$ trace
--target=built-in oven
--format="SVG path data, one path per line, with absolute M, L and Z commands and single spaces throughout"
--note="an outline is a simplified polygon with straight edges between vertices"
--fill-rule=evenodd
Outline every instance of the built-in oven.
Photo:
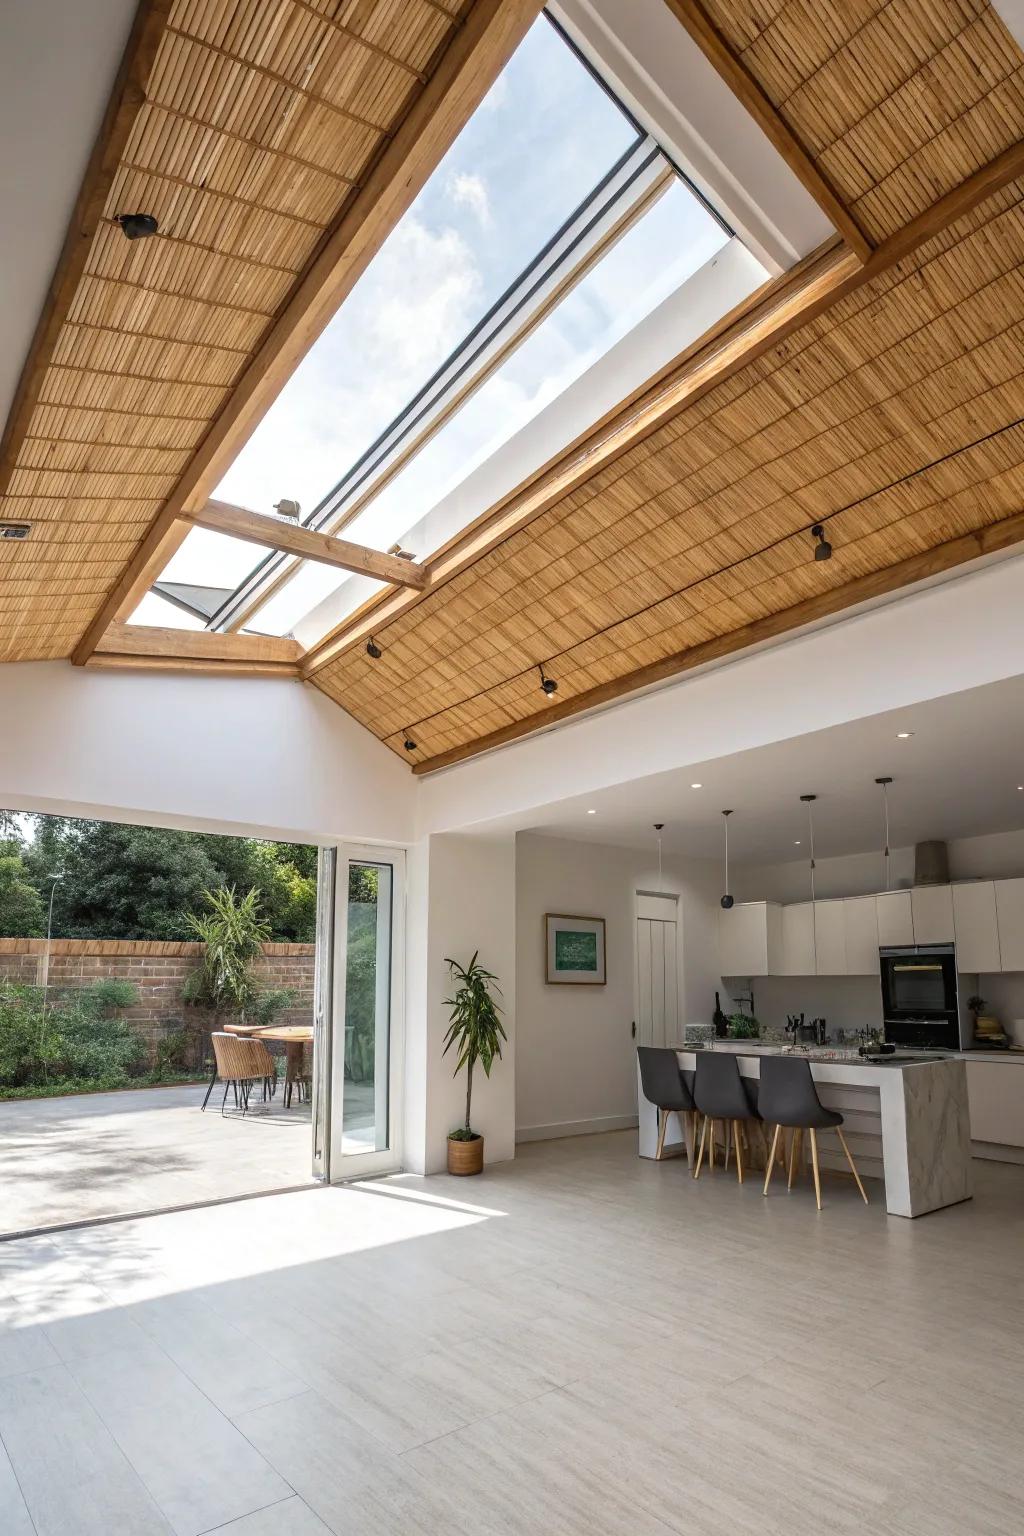
M 953 944 L 880 948 L 880 963 L 885 1041 L 890 1044 L 920 1048 L 959 1049 L 959 1021 L 956 962 Z

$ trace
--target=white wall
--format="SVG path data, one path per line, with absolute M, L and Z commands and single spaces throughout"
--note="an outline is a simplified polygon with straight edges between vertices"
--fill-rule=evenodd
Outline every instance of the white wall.
M 442 1001 L 449 995 L 450 979 L 445 959 L 450 956 L 465 965 L 478 949 L 480 963 L 499 977 L 503 1024 L 509 1039 L 488 1080 L 479 1066 L 473 1078 L 472 1127 L 485 1137 L 485 1162 L 500 1161 L 514 1156 L 516 1052 L 516 969 L 515 840 L 463 837 L 456 834 L 432 837 L 412 850 L 410 877 L 410 930 L 406 1022 L 406 1113 L 402 1162 L 413 1172 L 435 1172 L 445 1168 L 447 1133 L 463 1122 L 466 1086 L 465 1071 L 454 1077 L 454 1057 L 442 1055 L 449 1014 Z
M 362 840 L 404 842 L 412 838 L 416 785 L 406 766 L 318 690 L 294 680 L 245 676 L 95 671 L 52 662 L 0 665 L 0 807 L 274 836 L 301 841 L 328 841 L 346 836 Z
M 656 857 L 650 852 L 522 833 L 516 840 L 516 995 L 517 999 L 516 1132 L 520 1139 L 603 1130 L 636 1122 L 635 1047 L 629 1028 L 635 1016 L 635 904 L 637 891 L 664 891 L 678 896 L 679 1022 L 711 1020 L 715 989 L 723 990 L 717 971 L 717 891 L 715 866 L 703 861 L 665 861 L 660 885 Z M 608 985 L 601 987 L 552 986 L 545 982 L 543 918 L 548 911 L 605 918 Z

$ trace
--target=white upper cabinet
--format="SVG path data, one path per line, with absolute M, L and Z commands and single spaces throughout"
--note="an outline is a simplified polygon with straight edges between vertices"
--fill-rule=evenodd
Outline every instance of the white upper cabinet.
M 815 964 L 816 974 L 826 976 L 840 976 L 847 974 L 846 940 L 843 900 L 829 900 L 816 903 L 814 910 Z
M 810 902 L 784 905 L 781 910 L 781 958 L 777 974 L 792 976 L 803 976 L 812 975 L 816 973 L 814 912 Z
M 846 963 L 846 974 L 880 976 L 879 947 L 879 932 L 876 896 L 845 898 L 842 903 L 844 911 Z
M 914 887 L 911 893 L 914 943 L 918 945 L 953 943 L 954 933 L 952 890 L 950 885 Z
M 781 909 L 776 903 L 753 902 L 737 904 L 731 909 L 720 910 L 719 933 L 720 973 L 724 977 L 744 977 L 765 976 L 777 970 L 781 961 Z
M 953 911 L 957 969 L 961 972 L 981 973 L 998 972 L 1001 968 L 1000 946 L 997 923 L 996 887 L 993 881 L 978 881 L 967 883 L 955 884 L 952 889 Z
M 1024 878 L 995 881 L 998 936 L 1002 971 L 1024 971 Z
M 876 898 L 879 947 L 911 945 L 915 943 L 911 899 L 911 893 L 908 889 L 879 894 Z

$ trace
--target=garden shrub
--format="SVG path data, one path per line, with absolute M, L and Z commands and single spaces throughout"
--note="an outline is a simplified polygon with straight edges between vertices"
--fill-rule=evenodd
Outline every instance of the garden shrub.
M 0 981 L 0 1090 L 37 1087 L 51 1084 L 57 1093 L 65 1080 L 114 1087 L 126 1085 L 140 1068 L 145 1054 L 143 1041 L 131 1022 L 119 1016 L 115 1010 L 133 1005 L 139 997 L 135 988 L 127 982 L 106 980 L 74 992 L 50 994 L 45 1003 L 42 988 Z

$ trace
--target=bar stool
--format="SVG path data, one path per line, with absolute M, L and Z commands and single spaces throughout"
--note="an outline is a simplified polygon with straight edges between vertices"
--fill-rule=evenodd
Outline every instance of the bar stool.
M 817 1136 L 817 1130 L 834 1129 L 841 1144 L 854 1179 L 865 1203 L 868 1199 L 842 1130 L 843 1115 L 827 1108 L 820 1101 L 808 1061 L 802 1058 L 764 1056 L 760 1063 L 759 1109 L 765 1120 L 776 1123 L 763 1192 L 767 1196 L 779 1136 L 784 1127 L 793 1130 L 787 1187 L 792 1188 L 794 1171 L 804 1128 L 810 1131 L 813 1173 L 817 1208 L 821 1210 L 821 1196 Z
M 672 1048 L 640 1047 L 637 1051 L 644 1097 L 658 1108 L 659 1129 L 656 1158 L 662 1160 L 668 1116 L 672 1113 L 677 1113 L 681 1133 L 685 1143 L 686 1129 L 683 1116 L 695 1113 L 695 1104 L 680 1070 L 676 1053 Z
M 735 1145 L 738 1183 L 743 1183 L 742 1144 L 741 1126 L 746 1122 L 759 1123 L 759 1115 L 743 1082 L 736 1057 L 727 1052 L 704 1051 L 697 1053 L 694 1098 L 698 1112 L 704 1117 L 694 1178 L 700 1175 L 709 1125 L 711 1129 L 711 1145 L 709 1160 L 713 1167 L 714 1121 L 723 1121 L 726 1129 L 726 1168 L 728 1164 L 728 1142 L 730 1127 Z

